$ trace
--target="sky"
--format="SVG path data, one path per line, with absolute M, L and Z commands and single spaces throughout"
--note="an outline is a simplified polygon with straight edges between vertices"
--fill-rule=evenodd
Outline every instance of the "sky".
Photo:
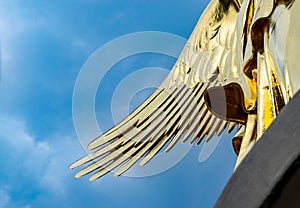
M 230 136 L 223 135 L 215 151 L 206 161 L 200 163 L 198 160 L 201 147 L 193 146 L 187 155 L 177 164 L 169 170 L 153 176 L 136 178 L 123 176 L 116 178 L 111 173 L 94 182 L 90 182 L 87 177 L 75 179 L 76 170 L 69 170 L 68 165 L 86 154 L 75 129 L 72 113 L 72 98 L 75 84 L 81 70 L 88 59 L 98 48 L 120 36 L 136 32 L 149 31 L 158 31 L 171 33 L 187 39 L 190 35 L 203 10 L 209 4 L 207 0 L 166 1 L 125 0 L 121 1 L 111 0 L 55 0 L 49 1 L 25 0 L 0 0 L 1 77 L 0 90 L 0 207 L 22 207 L 26 208 L 47 207 L 138 207 L 212 207 L 217 199 L 233 171 L 236 158 L 232 149 Z M 99 126 L 105 130 L 114 125 L 110 110 L 112 94 L 122 79 L 138 69 L 146 67 L 158 67 L 170 70 L 176 59 L 167 56 L 154 54 L 145 54 L 126 58 L 113 66 L 104 78 L 98 88 L 95 104 L 95 110 Z M 134 96 L 130 111 L 152 91 L 145 90 Z M 120 103 L 120 110 L 127 108 Z M 152 79 L 163 79 L 153 75 Z M 151 77 L 144 77 L 146 82 Z

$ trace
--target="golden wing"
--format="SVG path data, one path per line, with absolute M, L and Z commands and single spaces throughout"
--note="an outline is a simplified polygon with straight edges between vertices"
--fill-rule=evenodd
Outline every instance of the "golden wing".
M 210 112 L 205 102 L 204 95 L 207 88 L 211 86 L 216 86 L 220 84 L 217 78 L 220 70 L 224 70 L 226 60 L 230 53 L 231 47 L 230 43 L 235 26 L 240 5 L 240 2 L 236 0 L 213 0 L 208 7 L 200 19 L 196 27 L 184 49 L 173 68 L 170 74 L 157 90 L 142 104 L 126 118 L 101 136 L 97 138 L 89 144 L 88 149 L 95 151 L 74 163 L 69 167 L 72 169 L 86 164 L 88 165 L 76 174 L 76 177 L 80 177 L 90 173 L 94 172 L 90 179 L 92 181 L 117 168 L 114 176 L 119 176 L 141 159 L 140 165 L 144 165 L 152 159 L 158 152 L 164 148 L 167 153 L 180 139 L 183 142 L 189 140 L 190 144 L 196 141 L 198 145 L 206 136 L 206 142 L 214 135 L 220 136 L 227 127 L 229 132 L 233 130 L 236 124 L 218 118 Z

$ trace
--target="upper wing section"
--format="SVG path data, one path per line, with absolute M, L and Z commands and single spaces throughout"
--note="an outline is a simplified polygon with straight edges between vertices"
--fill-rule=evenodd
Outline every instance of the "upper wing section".
M 240 2 L 237 0 L 213 0 L 209 5 L 198 22 L 183 51 L 172 71 L 174 76 L 171 83 L 177 85 L 186 84 L 190 86 L 190 87 L 200 82 L 207 83 L 218 77 L 219 82 L 223 81 L 222 79 L 226 78 L 228 73 L 230 73 L 231 69 L 237 67 L 233 60 L 233 52 L 236 48 L 236 28 L 238 13 L 240 6 Z
M 126 118 L 101 136 L 97 138 L 89 144 L 88 149 L 96 151 L 72 164 L 69 168 L 75 168 L 82 165 L 87 164 L 87 166 L 77 173 L 76 177 L 80 177 L 87 174 L 94 172 L 90 179 L 94 180 L 102 176 L 112 170 L 117 169 L 114 176 L 119 176 L 141 159 L 140 165 L 144 165 L 152 159 L 160 150 L 164 149 L 168 151 L 180 140 L 184 142 L 188 140 L 192 143 L 196 140 L 198 144 L 206 137 L 207 142 L 214 135 L 220 136 L 227 127 L 229 123 L 214 116 L 208 109 L 203 96 L 206 89 L 210 86 L 215 86 L 220 84 L 217 78 L 220 71 L 224 69 L 229 56 L 231 47 L 230 42 L 235 26 L 240 3 L 235 0 L 213 0 L 210 4 L 198 23 L 188 42 L 173 68 L 170 74 L 158 89 L 142 104 Z M 230 131 L 234 128 L 235 124 L 230 124 L 228 130 Z

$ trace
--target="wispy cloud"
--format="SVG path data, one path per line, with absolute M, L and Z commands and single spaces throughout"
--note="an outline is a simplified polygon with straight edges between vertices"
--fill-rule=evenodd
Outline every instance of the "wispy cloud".
M 38 141 L 27 131 L 25 122 L 5 115 L 1 115 L 0 124 L 0 141 L 2 150 L 0 160 L 2 167 L 0 171 L 1 179 L 7 184 L 9 184 L 9 191 L 0 188 L 0 207 L 11 206 L 27 206 L 27 204 L 19 204 L 18 200 L 22 201 L 25 198 L 30 199 L 34 193 L 40 192 L 41 193 L 53 195 L 63 195 L 66 191 L 65 182 L 67 178 L 71 178 L 70 172 L 66 171 L 68 165 L 76 153 L 76 148 L 74 148 L 74 143 L 69 137 L 62 137 L 59 141 L 56 139 L 47 139 L 47 141 Z M 9 192 L 14 193 L 14 201 L 10 200 Z M 66 146 L 70 151 L 66 151 Z
M 10 197 L 6 191 L 2 189 L 0 189 L 0 207 L 5 207 L 9 204 L 10 200 Z

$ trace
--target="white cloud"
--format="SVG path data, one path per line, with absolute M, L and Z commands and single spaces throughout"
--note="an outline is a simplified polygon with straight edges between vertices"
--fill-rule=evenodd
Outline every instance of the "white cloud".
M 69 164 L 77 157 L 73 154 L 77 152 L 75 148 L 74 142 L 71 138 L 65 137 L 61 137 L 61 139 L 54 139 L 55 143 L 50 144 L 51 152 L 48 161 L 47 166 L 44 173 L 40 178 L 40 183 L 43 188 L 49 189 L 55 194 L 61 194 L 66 192 L 67 188 L 65 185 L 66 179 L 71 179 L 73 178 L 71 174 L 68 170 Z
M 9 204 L 10 200 L 10 197 L 6 191 L 2 189 L 0 189 L 0 208 L 5 207 Z
M 78 155 L 74 156 L 76 149 L 71 139 L 67 137 L 60 137 L 60 140 L 53 138 L 46 138 L 47 142 L 43 141 L 39 141 L 27 131 L 25 122 L 11 117 L 2 115 L 0 121 L 0 140 L 1 146 L 4 150 L 0 156 L 0 160 L 3 166 L 0 171 L 0 175 L 10 178 L 7 183 L 11 189 L 28 187 L 34 191 L 45 191 L 53 195 L 57 195 L 65 193 L 66 189 L 65 184 L 66 179 L 71 177 L 71 173 L 67 171 L 69 163 L 71 163 Z M 9 203 L 10 196 L 3 190 L 0 189 L 0 206 L 5 203 Z
M 68 170 L 68 166 L 77 159 L 83 156 L 83 150 L 79 146 L 78 142 L 74 142 L 73 138 L 66 136 L 57 135 L 47 136 L 41 141 L 27 131 L 26 122 L 0 113 L 0 144 L 1 148 L 0 155 L 0 162 L 1 166 L 0 173 L 0 180 L 4 185 L 0 183 L 0 208 L 5 207 L 22 207 L 26 208 L 35 207 L 57 207 L 62 202 L 66 203 L 65 207 L 73 207 L 74 200 L 80 203 L 86 203 L 80 198 L 82 194 L 94 196 L 94 201 L 89 203 L 97 203 L 98 197 L 106 197 L 115 195 L 116 190 L 122 190 L 128 182 L 128 180 L 120 178 L 117 183 L 115 178 L 111 176 L 106 180 L 97 183 L 91 184 L 86 178 L 80 181 L 74 178 L 75 171 Z M 77 207 L 84 207 L 81 204 Z
M 15 38 L 19 35 L 25 32 L 34 28 L 40 27 L 45 24 L 41 23 L 43 22 L 39 20 L 32 21 L 34 20 L 30 20 L 27 18 L 22 17 L 22 13 L 24 13 L 21 8 L 17 6 L 16 2 L 7 2 L 5 3 L 1 2 L 0 7 L 0 26 L 1 48 L 1 52 L 2 52 L 1 56 L 2 62 L 7 63 L 5 62 L 10 62 L 14 60 L 14 50 L 13 46 L 15 41 Z M 15 5 L 14 9 L 10 8 L 10 7 L 15 4 Z
M 78 48 L 83 48 L 87 47 L 87 42 L 85 40 L 81 39 L 74 39 L 72 43 L 73 47 Z

